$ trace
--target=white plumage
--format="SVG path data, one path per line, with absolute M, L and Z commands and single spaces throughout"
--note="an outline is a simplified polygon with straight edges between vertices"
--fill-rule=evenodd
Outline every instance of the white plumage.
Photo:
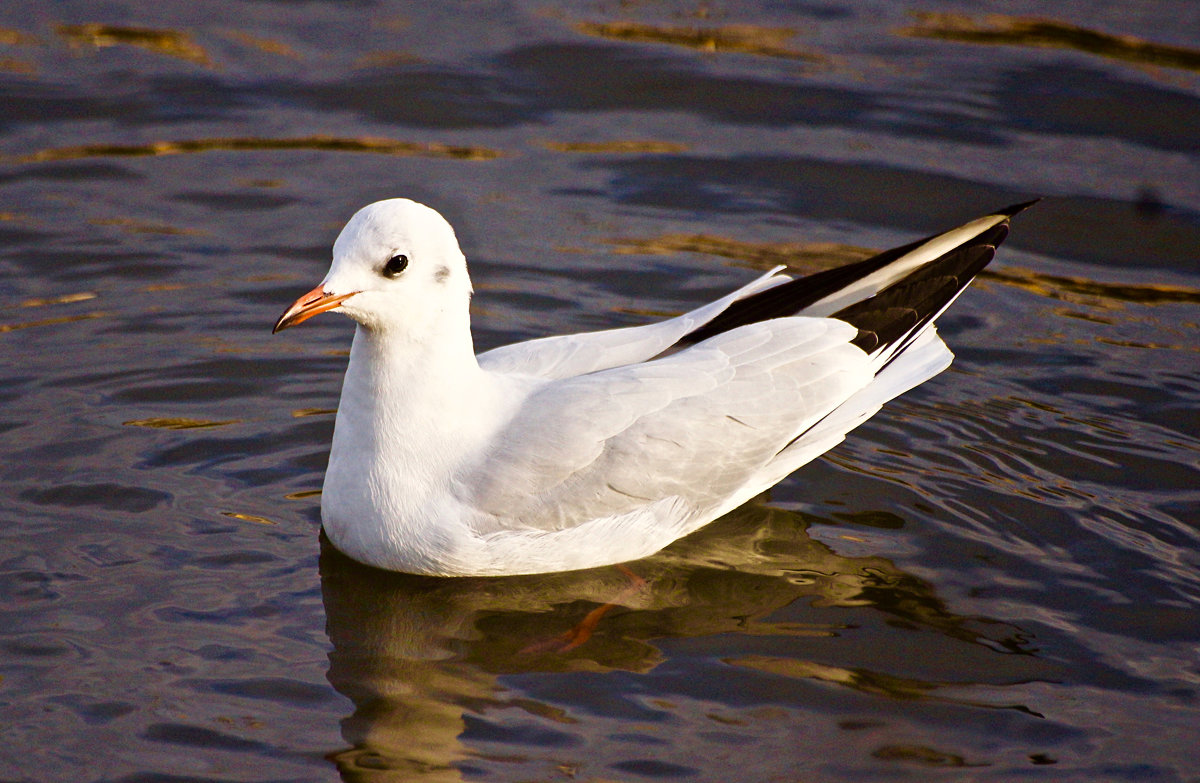
M 679 317 L 644 326 L 533 340 L 474 355 L 467 307 L 472 291 L 465 260 L 450 225 L 434 210 L 401 198 L 371 204 L 354 215 L 335 242 L 331 269 L 321 285 L 289 307 L 276 325 L 276 332 L 326 310 L 339 310 L 357 321 L 322 497 L 322 522 L 332 544 L 356 560 L 386 569 L 437 575 L 496 575 L 571 570 L 643 558 L 731 510 L 830 448 L 888 401 L 947 367 L 952 357 L 931 323 L 988 260 L 1020 205 L 855 265 L 792 282 L 776 269 L 721 299 Z

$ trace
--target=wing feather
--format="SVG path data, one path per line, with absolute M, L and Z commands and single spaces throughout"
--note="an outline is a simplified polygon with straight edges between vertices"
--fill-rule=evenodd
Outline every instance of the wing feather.
M 684 336 L 712 320 L 735 302 L 775 286 L 788 282 L 790 278 L 779 273 L 783 267 L 777 267 L 754 281 L 709 304 L 674 318 L 639 326 L 541 338 L 504 346 L 482 353 L 477 357 L 481 367 L 491 372 L 523 374 L 552 379 L 561 379 L 649 360 L 667 350 Z
M 535 391 L 460 485 L 469 491 L 468 502 L 481 512 L 535 529 L 561 531 L 595 518 L 623 515 L 673 496 L 679 508 L 695 514 L 711 510 L 736 493 L 797 436 L 870 382 L 872 373 L 868 356 L 850 343 L 858 331 L 841 321 L 795 317 L 756 323 L 724 333 L 684 351 L 646 363 L 615 368 L 545 384 Z

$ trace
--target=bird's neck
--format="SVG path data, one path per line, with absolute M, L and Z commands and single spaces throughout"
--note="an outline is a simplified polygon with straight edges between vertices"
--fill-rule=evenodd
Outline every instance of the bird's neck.
M 454 495 L 454 479 L 467 461 L 478 458 L 480 439 L 489 436 L 495 411 L 488 401 L 496 388 L 490 375 L 481 369 L 473 354 L 468 324 L 461 331 L 443 330 L 435 344 L 412 341 L 359 327 L 354 338 L 337 415 L 322 499 L 323 525 L 338 548 L 365 562 L 379 562 L 396 540 L 422 541 L 435 548 L 447 534 L 427 509 L 446 507 L 445 499 Z M 396 566 L 421 567 L 419 552 Z
M 469 323 L 447 325 L 436 334 L 437 339 L 423 340 L 403 334 L 357 328 L 352 345 L 339 411 L 353 409 L 369 416 L 371 429 L 404 434 L 409 441 L 423 433 L 435 435 L 450 427 L 469 410 L 483 375 L 474 354 Z

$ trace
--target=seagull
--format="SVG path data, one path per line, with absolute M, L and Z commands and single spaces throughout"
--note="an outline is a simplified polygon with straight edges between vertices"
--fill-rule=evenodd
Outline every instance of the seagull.
M 357 322 L 339 404 L 321 500 L 322 527 L 334 547 L 359 562 L 387 570 L 439 576 L 491 576 L 559 572 L 623 563 L 648 556 L 747 502 L 834 446 L 887 402 L 949 367 L 952 356 L 933 323 L 987 264 L 1008 232 L 1009 219 L 1035 202 L 1022 203 L 852 264 L 793 279 L 776 268 L 723 297 L 680 316 L 644 325 L 535 339 L 475 354 L 470 327 L 471 280 L 452 226 L 431 207 L 398 198 L 371 203 L 353 215 L 333 244 L 331 269 L 320 284 L 285 310 L 274 326 L 274 333 L 327 311 L 342 313 Z

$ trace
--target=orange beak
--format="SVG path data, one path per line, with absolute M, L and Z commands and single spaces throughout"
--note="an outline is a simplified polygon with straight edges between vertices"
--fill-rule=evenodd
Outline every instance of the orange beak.
M 298 324 L 320 313 L 331 310 L 339 306 L 343 301 L 356 294 L 353 292 L 348 294 L 334 295 L 327 293 L 322 286 L 318 286 L 295 301 L 280 317 L 273 328 L 272 333 L 276 333 L 284 329 Z

